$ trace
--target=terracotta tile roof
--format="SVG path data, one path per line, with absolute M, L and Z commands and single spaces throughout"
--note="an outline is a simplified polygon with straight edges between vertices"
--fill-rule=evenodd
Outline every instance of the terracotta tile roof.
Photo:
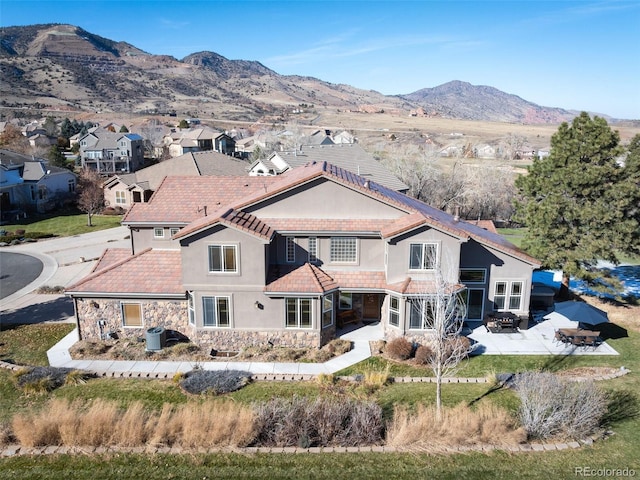
M 265 240 L 269 241 L 276 231 L 271 226 L 249 213 L 234 210 L 230 210 L 221 216 L 221 223 L 234 227 L 257 236 Z
M 405 295 L 436 294 L 438 291 L 436 283 L 432 281 L 420 281 L 414 280 L 409 277 L 407 277 L 404 281 L 388 285 L 387 289 Z M 446 286 L 449 293 L 453 293 L 461 290 L 465 288 L 465 286 L 461 284 L 454 284 Z
M 123 218 L 123 224 L 127 225 L 133 223 L 181 223 L 186 225 L 199 218 L 205 217 L 204 206 L 209 214 L 222 209 L 226 210 L 249 193 L 258 190 L 264 192 L 265 188 L 277 177 L 202 176 L 194 177 L 169 176 L 164 179 L 148 203 L 135 203 Z
M 366 290 L 384 290 L 387 286 L 385 273 L 378 271 L 351 271 L 338 270 L 334 271 L 327 271 L 327 274 L 331 276 L 334 279 L 341 289 Z
M 126 259 L 131 256 L 131 249 L 127 248 L 113 248 L 111 249 L 106 249 L 92 270 L 94 272 L 101 270 L 111 265 L 122 261 Z
M 311 294 L 323 294 L 338 288 L 338 284 L 327 274 L 319 267 L 307 263 L 292 270 L 286 270 L 282 267 L 271 269 L 269 276 L 272 280 L 268 282 L 264 289 L 265 293 L 288 293 Z
M 157 250 L 147 249 L 137 254 L 128 256 L 97 270 L 77 283 L 67 288 L 65 292 L 77 295 L 87 295 L 94 294 L 102 296 L 119 295 L 166 295 L 175 296 L 184 295 L 185 290 L 182 284 L 181 254 L 179 250 Z M 110 253 L 106 251 L 98 265 L 103 265 L 103 262 L 121 256 L 121 252 Z

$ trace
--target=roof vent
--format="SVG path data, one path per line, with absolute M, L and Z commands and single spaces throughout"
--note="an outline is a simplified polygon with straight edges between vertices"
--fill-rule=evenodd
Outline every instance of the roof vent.
M 460 210 L 459 206 L 456 206 L 455 210 L 455 214 L 453 218 L 454 222 L 459 222 L 460 220 L 459 212 Z
M 370 183 L 368 179 L 366 181 L 365 179 L 364 186 L 365 188 L 369 189 L 370 187 Z

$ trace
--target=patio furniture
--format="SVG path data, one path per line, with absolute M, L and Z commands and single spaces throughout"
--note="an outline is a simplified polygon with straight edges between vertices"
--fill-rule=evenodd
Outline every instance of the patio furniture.
M 337 314 L 337 320 L 338 328 L 342 328 L 345 325 L 351 323 L 359 323 L 359 317 L 357 311 L 352 309 L 342 311 Z
M 560 328 L 555 332 L 554 341 L 558 341 L 562 343 L 569 344 L 578 347 L 592 347 L 596 348 L 603 342 L 600 336 L 600 332 L 580 329 Z

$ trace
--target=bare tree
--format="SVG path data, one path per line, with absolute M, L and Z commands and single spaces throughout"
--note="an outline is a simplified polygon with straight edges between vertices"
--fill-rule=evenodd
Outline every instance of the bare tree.
M 103 188 L 102 187 L 102 179 L 98 173 L 92 170 L 85 169 L 80 175 L 78 179 L 78 188 L 79 192 L 78 201 L 78 208 L 87 214 L 87 225 L 92 227 L 92 216 L 101 211 L 105 204 Z
M 422 328 L 431 329 L 428 340 L 431 353 L 427 359 L 427 363 L 433 371 L 436 381 L 436 409 L 439 417 L 442 405 L 442 379 L 453 375 L 457 369 L 461 361 L 469 355 L 473 348 L 468 339 L 461 336 L 464 318 L 466 317 L 466 303 L 462 295 L 463 288 L 457 282 L 457 269 L 454 262 L 447 258 L 438 259 L 436 249 L 432 249 L 425 257 L 428 265 L 433 267 L 433 279 L 432 288 L 424 292 L 414 300 L 412 308 L 416 309 L 422 321 Z

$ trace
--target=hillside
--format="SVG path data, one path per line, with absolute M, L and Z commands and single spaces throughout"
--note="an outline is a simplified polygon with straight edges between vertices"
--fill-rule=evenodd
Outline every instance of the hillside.
M 310 121 L 317 116 L 316 110 L 323 107 L 353 112 L 384 112 L 405 115 L 418 111 L 423 116 L 471 120 L 536 124 L 555 123 L 572 118 L 576 113 L 556 108 L 542 107 L 491 87 L 477 86 L 457 81 L 433 88 L 426 88 L 407 95 L 385 96 L 378 92 L 359 89 L 353 86 L 328 83 L 316 78 L 279 74 L 256 61 L 230 60 L 213 52 L 196 52 L 180 60 L 166 55 L 152 55 L 124 42 L 117 42 L 98 36 L 72 25 L 48 24 L 0 28 L 0 92 L 3 108 L 51 108 L 61 110 L 147 114 L 175 112 L 179 114 L 249 121 L 272 121 L 286 119 L 294 112 L 301 121 Z

